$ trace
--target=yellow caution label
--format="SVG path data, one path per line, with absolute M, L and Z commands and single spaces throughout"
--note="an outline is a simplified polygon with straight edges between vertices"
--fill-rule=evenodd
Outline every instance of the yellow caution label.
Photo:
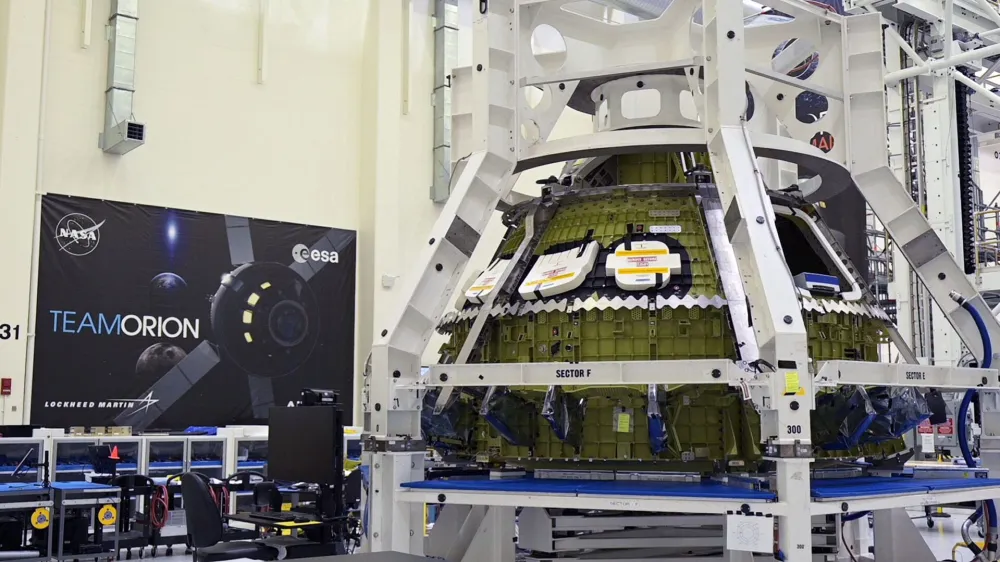
M 284 512 L 291 511 L 292 509 L 292 503 L 290 502 L 285 502 L 281 504 L 280 510 Z
M 619 413 L 617 416 L 617 432 L 626 433 L 631 432 L 631 416 L 627 413 Z
M 114 525 L 117 521 L 117 511 L 115 507 L 111 505 L 105 505 L 98 511 L 98 519 L 101 524 L 105 526 Z
M 45 507 L 40 507 L 35 509 L 30 518 L 31 525 L 35 529 L 41 530 L 49 527 L 51 520 L 49 509 Z
M 793 396 L 800 393 L 801 388 L 799 375 L 797 371 L 788 371 L 785 376 L 785 384 L 784 395 L 789 396 Z
M 567 273 L 569 274 L 564 274 L 537 280 L 526 282 L 523 284 L 526 286 L 532 286 L 555 281 L 565 279 L 572 278 L 576 273 Z
M 658 273 L 663 274 L 667 274 L 671 273 L 671 269 L 669 267 L 653 268 L 644 268 L 641 267 L 637 268 L 626 268 L 618 269 L 616 273 L 624 275 L 654 274 Z
M 643 256 L 666 255 L 669 253 L 669 249 L 652 249 L 630 250 L 625 250 L 624 249 L 615 251 L 614 256 Z

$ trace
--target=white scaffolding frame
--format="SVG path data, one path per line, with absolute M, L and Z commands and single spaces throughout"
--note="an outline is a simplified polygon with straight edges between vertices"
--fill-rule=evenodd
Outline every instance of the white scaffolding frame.
M 757 163 L 758 156 L 783 160 L 814 171 L 823 181 L 807 200 L 820 201 L 852 183 L 860 190 L 894 242 L 966 345 L 980 358 L 984 349 L 974 322 L 947 294 L 956 289 L 982 312 L 992 341 L 1000 342 L 1000 326 L 889 167 L 885 82 L 882 20 L 878 12 L 844 17 L 801 0 L 773 0 L 767 4 L 797 19 L 776 28 L 745 28 L 739 0 L 675 0 L 659 19 L 612 26 L 562 9 L 572 0 L 476 0 L 472 67 L 454 71 L 453 154 L 464 155 L 453 175 L 452 193 L 417 263 L 420 273 L 395 320 L 385 327 L 374 346 L 365 380 L 365 461 L 371 471 L 369 549 L 423 553 L 422 502 L 439 502 L 440 493 L 403 489 L 402 483 L 423 480 L 424 443 L 420 440 L 420 411 L 426 386 L 579 384 L 579 380 L 559 377 L 559 364 L 450 365 L 433 367 L 428 378 L 420 378 L 420 358 L 497 203 L 511 192 L 512 175 L 539 165 L 585 157 L 664 150 L 707 151 L 711 157 L 728 233 L 737 260 L 762 358 L 775 370 L 753 376 L 724 360 L 588 363 L 571 366 L 599 384 L 746 383 L 762 400 L 762 435 L 767 436 L 777 469 L 777 501 L 752 505 L 753 510 L 777 516 L 779 548 L 789 562 L 812 560 L 811 548 L 797 537 L 810 536 L 810 515 L 996 497 L 1000 489 L 981 489 L 834 503 L 810 501 L 810 417 L 817 387 L 842 384 L 937 385 L 950 388 L 997 387 L 997 370 L 827 361 L 813 373 L 798 296 L 782 256 L 772 208 Z M 598 106 L 594 134 L 547 142 L 551 128 L 580 85 L 621 93 L 627 79 L 642 89 L 644 76 L 652 80 L 682 71 L 700 115 L 697 128 L 622 130 L 620 100 L 591 99 Z M 744 502 L 538 494 L 447 493 L 447 502 L 473 505 L 557 507 L 700 513 L 723 513 L 740 509 Z M 786 77 L 769 66 L 792 41 L 815 50 L 818 63 L 807 76 Z M 745 84 L 786 130 L 787 137 L 766 133 L 745 116 Z M 531 51 L 531 34 L 542 23 L 559 31 L 566 45 L 565 53 L 536 58 Z M 830 106 L 822 120 L 808 124 L 795 119 L 795 98 L 803 92 L 823 93 Z M 542 87 L 542 103 L 530 108 L 521 92 L 523 87 Z M 692 25 L 692 16 L 701 8 L 703 25 Z M 493 544 L 506 538 L 491 533 Z

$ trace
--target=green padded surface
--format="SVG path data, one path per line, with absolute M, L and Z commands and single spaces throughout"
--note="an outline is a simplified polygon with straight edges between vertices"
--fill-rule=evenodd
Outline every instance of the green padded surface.
M 649 232 L 650 227 L 657 225 L 680 226 L 681 232 L 670 236 L 687 249 L 691 260 L 693 282 L 690 294 L 694 296 L 713 296 L 719 294 L 719 279 L 701 209 L 694 196 L 667 196 L 655 194 L 635 194 L 622 191 L 603 199 L 587 198 L 562 204 L 542 236 L 534 254 L 541 255 L 554 245 L 581 241 L 589 234 L 605 248 L 628 234 L 630 224 L 634 232 Z M 674 213 L 678 216 L 658 217 L 652 214 Z
M 716 385 L 688 385 L 662 389 L 669 435 L 667 449 L 655 456 L 650 447 L 646 413 L 647 391 L 645 386 L 620 387 L 568 386 L 561 388 L 572 397 L 586 399 L 582 446 L 578 449 L 559 440 L 541 414 L 546 388 L 518 388 L 513 391 L 524 403 L 523 414 L 506 422 L 534 436 L 533 447 L 512 445 L 481 419 L 476 420 L 474 444 L 480 460 L 505 461 L 531 467 L 578 468 L 581 458 L 592 469 L 683 470 L 753 469 L 761 459 L 760 415 L 731 388 Z M 696 307 L 662 308 L 611 306 L 605 301 L 602 309 L 509 314 L 488 319 L 480 361 L 491 363 L 666 360 L 720 358 L 737 359 L 727 308 Z M 652 226 L 673 225 L 681 230 L 669 235 L 684 247 L 690 261 L 692 284 L 687 296 L 720 296 L 720 280 L 700 205 L 694 196 L 665 186 L 662 191 L 634 192 L 618 188 L 601 197 L 560 198 L 557 210 L 542 234 L 534 253 L 539 256 L 555 246 L 579 242 L 589 237 L 605 248 L 630 232 L 649 232 Z M 839 359 L 878 361 L 878 346 L 888 341 L 883 321 L 855 314 L 804 312 L 812 361 Z M 643 154 L 618 157 L 615 163 L 619 184 L 656 184 L 685 181 L 677 154 Z M 451 336 L 441 349 L 448 356 L 456 356 L 473 324 L 470 319 L 455 321 L 440 328 Z M 818 451 L 816 456 L 843 456 L 896 453 L 903 447 L 900 440 L 847 451 Z M 524 227 L 510 228 L 497 255 L 510 257 L 524 239 Z M 623 411 L 630 413 L 626 429 L 616 422 Z M 600 295 L 579 297 L 593 305 Z M 478 400 L 465 396 L 478 409 Z

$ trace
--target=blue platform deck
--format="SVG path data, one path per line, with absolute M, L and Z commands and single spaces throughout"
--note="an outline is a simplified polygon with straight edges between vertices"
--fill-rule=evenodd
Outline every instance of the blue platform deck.
M 478 479 L 438 480 L 404 483 L 402 487 L 416 490 L 453 491 L 473 491 L 497 493 L 550 494 L 569 495 L 608 495 L 615 496 L 666 497 L 693 499 L 775 501 L 777 496 L 773 492 L 752 490 L 728 486 L 715 482 L 691 483 L 621 481 L 600 481 L 518 478 L 496 480 Z
M 830 501 L 857 498 L 866 498 L 889 495 L 913 494 L 965 490 L 987 487 L 1000 487 L 1000 479 L 974 478 L 942 479 L 917 479 L 904 477 L 894 478 L 864 477 L 847 479 L 814 481 L 811 486 L 812 498 L 817 501 Z
M 499 480 L 477 479 L 437 480 L 406 483 L 401 486 L 413 490 L 449 492 L 454 491 L 503 493 L 577 495 L 597 495 L 741 501 L 776 501 L 776 494 L 770 491 L 745 489 L 714 482 L 688 483 L 636 481 L 601 481 L 520 478 Z M 811 484 L 811 494 L 814 501 L 829 501 L 895 495 L 915 494 L 972 489 L 984 487 L 1000 487 L 1000 479 L 929 479 L 865 477 L 828 480 L 814 480 Z
M 110 490 L 117 489 L 117 487 L 103 484 L 86 482 L 51 482 L 49 488 L 57 490 L 70 491 L 99 490 Z M 0 494 L 7 493 L 30 491 L 42 491 L 47 489 L 40 483 L 4 483 L 0 485 Z

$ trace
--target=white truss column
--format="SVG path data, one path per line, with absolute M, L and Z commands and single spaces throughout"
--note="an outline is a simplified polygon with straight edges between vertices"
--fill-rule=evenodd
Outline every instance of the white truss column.
M 963 253 L 961 225 L 960 185 L 958 178 L 958 164 L 957 125 L 955 99 L 956 91 L 955 82 L 947 72 L 943 74 L 933 73 L 926 77 L 933 82 L 932 96 L 923 103 L 920 114 L 923 130 L 931 134 L 923 134 L 923 140 L 926 200 L 927 204 L 926 212 L 928 220 L 950 254 L 961 262 Z M 962 342 L 938 306 L 933 306 L 932 311 L 932 344 L 935 364 L 956 365 L 962 355 Z
M 885 136 L 888 124 L 885 100 L 883 53 L 883 34 L 880 14 L 873 13 L 846 18 L 845 27 L 845 96 L 848 120 L 849 160 L 855 183 L 893 240 L 895 249 L 906 259 L 936 304 L 943 312 L 940 318 L 945 319 L 977 358 L 982 359 L 983 351 L 982 337 L 971 314 L 962 308 L 949 297 L 953 290 L 963 296 L 982 316 L 991 342 L 1000 342 L 1000 325 L 938 234 L 889 167 L 889 156 Z M 994 358 L 999 356 L 994 348 Z
M 750 301 L 762 357 L 780 369 L 779 362 L 796 361 L 804 370 L 807 360 L 806 335 L 795 287 L 784 261 L 774 223 L 775 218 L 756 163 L 756 157 L 743 123 L 745 66 L 743 58 L 743 23 L 739 0 L 721 0 L 717 2 L 706 1 L 704 5 L 705 29 L 705 125 L 707 129 L 708 146 L 729 236 L 741 263 L 741 276 Z
M 420 411 L 422 407 L 422 392 L 411 388 L 420 376 L 421 356 L 499 200 L 508 193 L 513 183 L 508 181 L 515 161 L 516 78 L 515 33 L 516 9 L 513 0 L 492 0 L 474 3 L 473 67 L 455 70 L 453 85 L 453 154 L 461 159 L 452 176 L 451 194 L 429 236 L 425 248 L 413 266 L 419 273 L 403 293 L 402 307 L 384 327 L 375 326 L 380 335 L 372 349 L 370 369 L 365 378 L 365 454 L 371 477 L 368 506 L 368 551 L 393 551 L 423 554 L 423 522 L 421 509 L 411 509 L 394 499 L 400 483 L 422 479 L 425 448 L 420 432 Z
M 705 70 L 704 75 L 705 125 L 709 150 L 728 234 L 739 262 L 740 274 L 749 300 L 761 358 L 777 369 L 770 376 L 770 396 L 762 416 L 762 435 L 769 439 L 768 454 L 778 462 L 777 492 L 780 499 L 795 507 L 794 512 L 778 518 L 779 548 L 789 562 L 807 562 L 813 558 L 809 541 L 801 538 L 811 536 L 809 505 L 810 412 L 814 404 L 804 321 L 792 277 L 785 263 L 774 223 L 775 219 L 743 118 L 745 102 L 745 64 L 743 12 L 740 0 L 706 0 L 703 4 Z
M 904 133 L 908 118 L 903 98 L 905 80 L 886 86 L 887 100 L 887 117 L 889 148 L 889 162 L 894 175 L 901 184 L 905 184 L 908 177 L 906 152 L 909 142 Z M 913 321 L 913 296 L 910 289 L 910 269 L 908 263 L 896 250 L 891 254 L 893 277 L 889 285 L 889 296 L 897 301 L 897 328 L 902 338 L 917 351 Z M 887 73 L 901 70 L 900 48 L 894 46 L 891 41 L 886 41 L 887 48 L 885 62 Z

